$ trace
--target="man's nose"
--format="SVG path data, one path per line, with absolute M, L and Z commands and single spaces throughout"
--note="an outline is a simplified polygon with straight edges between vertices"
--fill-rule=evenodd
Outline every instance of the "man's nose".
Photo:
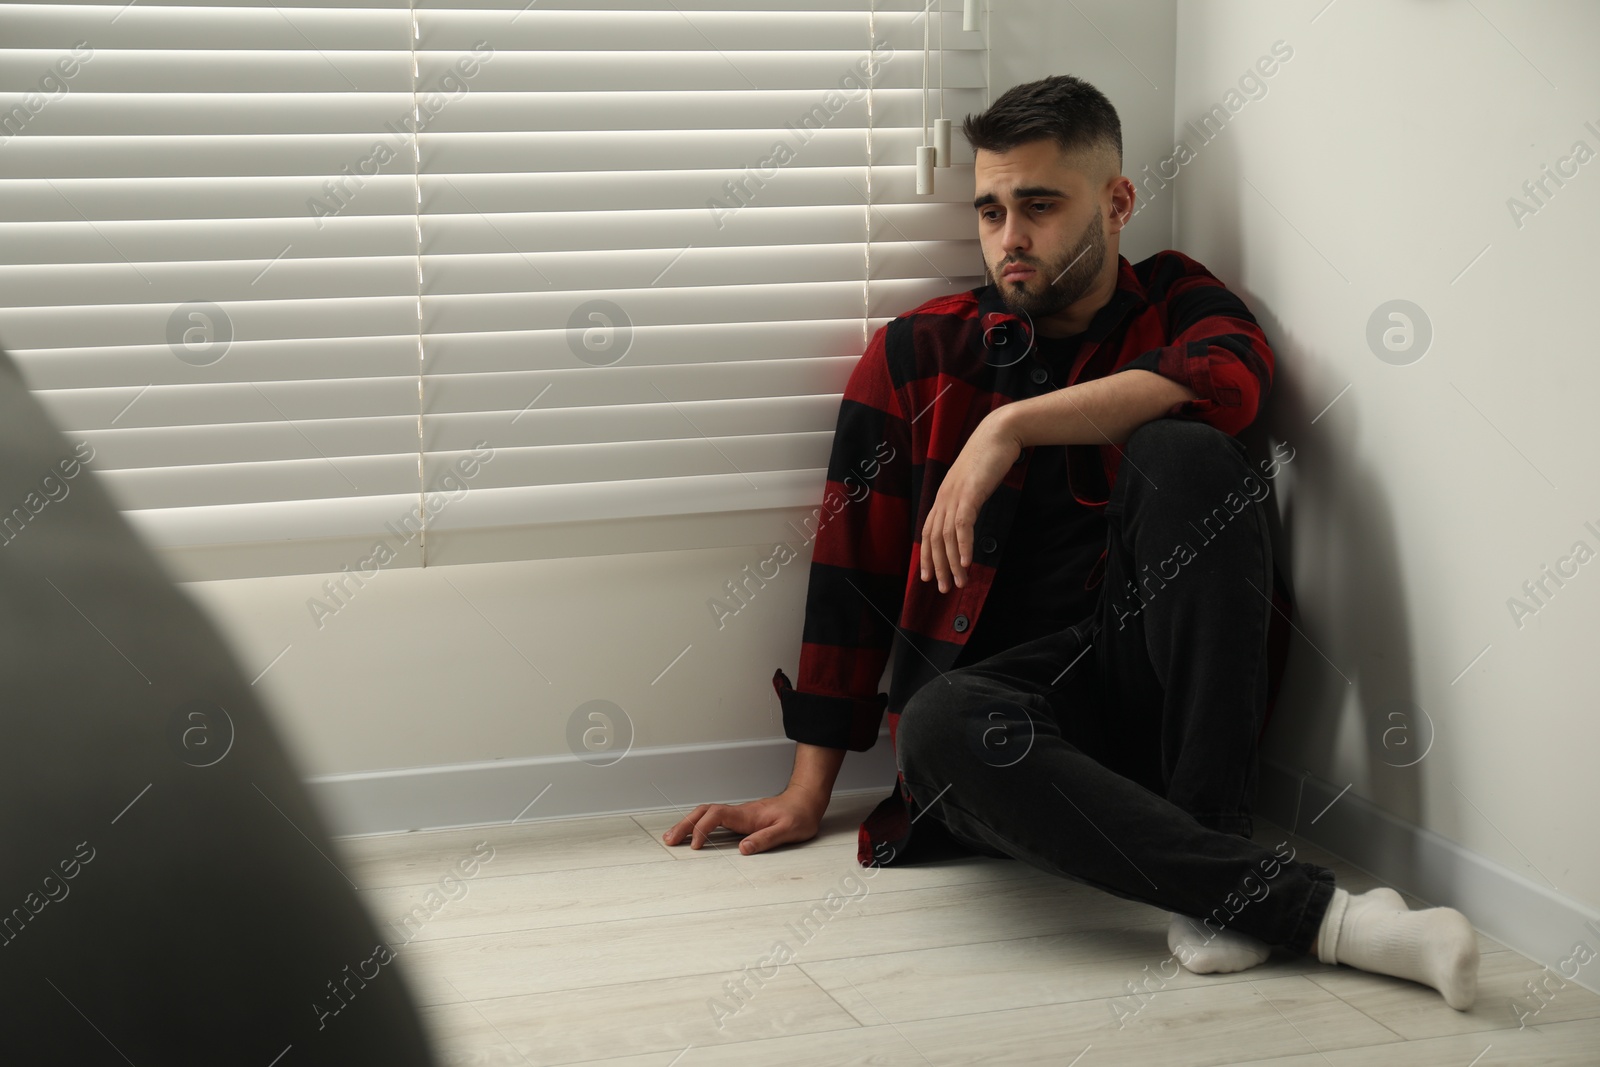
M 1002 250 L 1008 254 L 1018 251 L 1026 251 L 1030 245 L 1030 239 L 1025 225 L 1020 224 L 1009 217 L 1002 231 Z

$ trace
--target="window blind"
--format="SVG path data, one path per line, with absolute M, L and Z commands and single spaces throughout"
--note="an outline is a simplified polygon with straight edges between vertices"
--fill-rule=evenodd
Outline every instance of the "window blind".
M 141 2 L 132 6 L 61 3 L 0 6 L 0 183 L 0 339 L 69 436 L 94 446 L 91 465 L 141 532 L 170 551 L 231 545 L 238 573 L 261 573 L 274 546 L 371 541 L 416 515 L 415 563 L 449 534 L 499 529 L 512 556 L 521 530 L 814 506 L 819 501 L 841 388 L 874 329 L 923 299 L 980 283 L 969 152 L 960 138 L 931 198 L 915 195 L 912 156 L 922 136 L 923 19 L 933 18 L 933 114 L 959 119 L 986 102 L 981 36 L 923 0 L 691 0 L 444 2 Z

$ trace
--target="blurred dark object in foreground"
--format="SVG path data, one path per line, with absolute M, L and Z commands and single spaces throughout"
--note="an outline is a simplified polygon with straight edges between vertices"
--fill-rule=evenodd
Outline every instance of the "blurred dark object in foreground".
M 0 353 L 0 657 L 5 729 L 0 748 L 0 987 L 6 1009 L 0 1056 L 5 1063 L 171 1067 L 190 1064 L 430 1067 L 435 1063 L 397 959 L 359 902 L 327 831 L 244 674 L 214 628 L 143 546 L 95 479 L 92 447 L 58 433 L 4 351 Z

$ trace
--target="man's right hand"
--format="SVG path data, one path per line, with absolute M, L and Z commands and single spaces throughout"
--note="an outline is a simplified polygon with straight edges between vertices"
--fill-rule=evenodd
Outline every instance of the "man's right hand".
M 751 855 L 782 844 L 807 841 L 815 837 L 828 803 L 828 796 L 786 788 L 783 794 L 735 805 L 703 804 L 662 835 L 666 845 L 677 845 L 689 836 L 691 849 L 700 849 L 709 835 L 721 826 L 745 836 L 739 843 L 740 854 Z

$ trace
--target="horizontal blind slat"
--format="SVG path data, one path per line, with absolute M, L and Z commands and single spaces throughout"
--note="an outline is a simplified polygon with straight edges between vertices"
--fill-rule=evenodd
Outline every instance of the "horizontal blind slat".
M 735 363 L 745 360 L 750 353 L 760 353 L 764 359 L 807 359 L 825 356 L 858 357 L 869 338 L 859 317 L 797 321 L 774 319 L 766 321 L 633 327 L 625 362 L 631 367 L 705 363 Z M 547 331 L 469 332 L 453 334 L 434 333 L 425 338 L 429 379 L 437 375 L 530 370 L 580 371 L 594 368 L 594 359 L 583 359 L 581 334 L 564 330 L 554 334 Z
M 565 484 L 599 484 L 608 482 L 733 474 L 743 477 L 749 490 L 760 491 L 771 475 L 808 467 L 826 467 L 832 426 L 823 431 L 770 435 L 752 435 L 715 438 L 697 436 L 646 442 L 621 441 L 599 444 L 540 447 L 508 447 L 494 441 L 494 460 L 485 464 L 472 482 L 472 492 L 488 488 L 510 488 Z M 436 492 L 450 461 L 434 460 L 427 490 Z
M 722 512 L 812 506 L 821 500 L 825 484 L 825 468 L 809 470 L 777 471 L 766 474 L 754 487 L 738 473 L 538 486 L 473 488 L 465 492 L 433 521 L 433 528 L 443 530 Z
M 633 404 L 668 404 L 695 401 L 841 393 L 858 356 L 769 360 L 756 358 L 666 367 L 631 367 L 626 365 L 563 371 L 555 373 L 517 372 L 433 376 L 426 381 L 429 413 L 459 412 L 518 413 L 528 409 L 535 396 L 544 408 L 576 408 Z

